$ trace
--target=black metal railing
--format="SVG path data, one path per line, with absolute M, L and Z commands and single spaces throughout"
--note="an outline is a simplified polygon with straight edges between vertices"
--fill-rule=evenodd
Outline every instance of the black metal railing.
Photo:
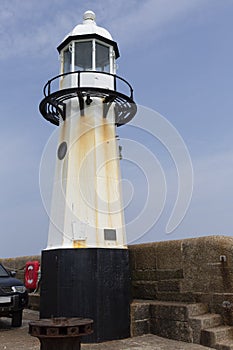
M 74 74 L 78 75 L 77 84 L 76 88 L 82 88 L 81 81 L 81 75 L 85 74 L 89 73 L 88 74 L 92 73 L 97 74 L 111 76 L 114 78 L 114 91 L 119 92 L 121 92 L 116 88 L 118 87 L 118 83 L 119 81 L 125 83 L 125 84 L 129 90 L 129 92 L 128 96 L 133 100 L 133 89 L 131 85 L 123 78 L 111 73 L 95 71 L 73 71 L 75 72 L 71 72 L 60 74 L 49 80 L 44 87 L 43 92 L 45 97 L 49 96 L 53 91 L 52 84 L 59 79 L 69 75 L 74 75 Z

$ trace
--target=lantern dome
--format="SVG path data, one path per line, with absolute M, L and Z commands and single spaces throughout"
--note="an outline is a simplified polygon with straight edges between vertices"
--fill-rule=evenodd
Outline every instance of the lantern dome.
M 65 37 L 61 43 L 57 48 L 59 52 L 71 41 L 76 39 L 88 37 L 93 37 L 100 38 L 104 41 L 109 43 L 113 45 L 116 53 L 116 58 L 119 57 L 119 51 L 117 45 L 117 43 L 113 41 L 113 39 L 111 35 L 105 28 L 101 27 L 96 24 L 95 19 L 96 17 L 94 12 L 90 10 L 89 10 L 84 13 L 83 18 L 83 23 L 81 24 L 76 25 L 70 33 Z
M 86 11 L 83 16 L 83 22 L 82 24 L 78 24 L 69 34 L 69 36 L 83 35 L 88 34 L 96 34 L 106 38 L 110 40 L 113 40 L 111 35 L 106 29 L 96 25 L 95 19 L 96 17 L 94 12 L 92 11 Z

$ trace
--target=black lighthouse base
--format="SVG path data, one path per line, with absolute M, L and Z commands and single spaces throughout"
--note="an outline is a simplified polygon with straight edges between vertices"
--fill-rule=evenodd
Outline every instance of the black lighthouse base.
M 130 288 L 129 257 L 127 249 L 82 248 L 80 249 L 62 249 L 46 250 L 42 252 L 42 275 L 40 305 L 40 318 L 65 317 L 80 317 L 89 318 L 94 320 L 94 333 L 84 338 L 83 342 L 91 342 L 95 343 L 110 340 L 126 338 L 130 336 Z

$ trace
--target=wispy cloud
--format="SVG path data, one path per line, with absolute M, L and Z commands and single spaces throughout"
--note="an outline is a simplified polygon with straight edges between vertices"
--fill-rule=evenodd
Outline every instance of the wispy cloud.
M 73 0 L 68 3 L 64 0 L 59 1 L 55 0 L 45 1 L 28 0 L 24 1 L 16 0 L 2 0 L 0 6 L 0 32 L 1 36 L 0 49 L 0 59 L 6 59 L 10 57 L 23 56 L 28 54 L 33 55 L 44 54 L 48 54 L 76 24 L 81 21 L 83 12 L 88 9 L 93 9 L 97 15 L 97 21 L 99 25 L 106 26 L 113 34 L 116 39 L 121 41 L 121 46 L 125 45 L 129 42 L 134 43 L 139 42 L 148 35 L 154 35 L 171 22 L 184 16 L 205 4 L 207 0 L 147 0 L 140 2 L 135 0 L 123 1 L 106 0 L 94 4 L 90 0 L 80 4 Z
M 194 170 L 196 169 L 197 175 L 195 181 L 195 189 L 194 194 L 196 193 L 200 202 L 207 199 L 211 202 L 212 199 L 217 197 L 219 201 L 221 197 L 222 200 L 226 199 L 231 200 L 233 205 L 233 186 L 229 187 L 229 185 L 232 181 L 233 175 L 233 158 L 232 151 L 225 151 L 227 152 L 216 153 L 204 158 L 200 157 L 200 158 L 194 161 Z
M 211 234 L 232 235 L 233 229 L 232 211 L 231 210 L 233 203 L 233 187 L 231 186 L 233 174 L 233 161 L 232 152 L 228 151 L 216 154 L 213 154 L 209 156 L 201 157 L 193 161 L 195 177 L 193 197 L 190 208 L 182 224 L 177 230 L 179 237 L 182 233 L 186 238 L 188 233 L 192 237 Z
M 190 13 L 206 6 L 208 0 L 153 0 L 148 0 L 141 2 L 132 1 L 131 6 L 128 10 L 124 11 L 125 2 L 121 1 L 121 10 L 118 4 L 119 14 L 111 13 L 108 17 L 107 22 L 110 29 L 117 35 L 117 39 L 121 42 L 121 45 L 127 45 L 128 43 L 141 45 L 142 41 L 147 40 L 148 42 L 148 37 L 158 38 L 161 34 L 162 31 L 166 31 L 167 27 L 172 26 L 174 22 L 190 15 Z
M 0 32 L 1 36 L 0 49 L 0 59 L 6 59 L 12 57 L 21 56 L 44 54 L 52 51 L 64 36 L 70 28 L 70 23 L 74 23 L 74 14 L 70 7 L 66 6 L 64 1 L 60 1 L 59 6 L 57 6 L 57 1 L 51 0 L 48 2 L 43 0 L 39 2 L 34 0 L 28 1 L 29 0 L 23 1 L 13 0 L 10 2 L 3 0 L 0 6 Z
M 186 215 L 181 223 L 174 232 L 168 235 L 164 234 L 164 229 L 174 198 L 174 180 L 176 175 L 173 168 L 166 172 L 166 176 L 169 178 L 168 183 L 172 184 L 168 192 L 168 199 L 163 216 L 156 226 L 144 237 L 144 241 L 153 241 L 158 238 L 161 240 L 194 237 L 217 234 L 232 235 L 233 229 L 232 211 L 228 208 L 232 208 L 233 202 L 233 186 L 230 185 L 232 181 L 233 173 L 233 161 L 232 152 L 228 151 L 223 151 L 215 154 L 205 155 L 199 155 L 193 159 L 194 173 L 194 189 L 191 203 Z

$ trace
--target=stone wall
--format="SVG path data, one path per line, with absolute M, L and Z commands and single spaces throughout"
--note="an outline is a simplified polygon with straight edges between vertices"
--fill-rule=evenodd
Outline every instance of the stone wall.
M 149 299 L 169 301 L 176 301 L 201 302 L 208 303 L 211 312 L 224 314 L 223 302 L 226 300 L 232 309 L 233 301 L 233 238 L 224 236 L 209 236 L 197 238 L 172 241 L 159 242 L 147 244 L 134 245 L 129 247 L 130 252 L 132 279 L 132 294 L 134 299 Z
M 131 270 L 132 276 L 132 295 L 134 299 L 189 302 L 198 302 L 207 303 L 211 312 L 219 313 L 226 319 L 228 324 L 233 324 L 233 238 L 224 236 L 209 236 L 207 237 L 159 242 L 129 246 Z M 27 261 L 36 260 L 40 260 L 40 256 L 28 256 L 18 258 L 0 259 L 6 267 L 17 272 L 16 277 L 23 280 L 24 276 L 24 268 Z M 222 305 L 227 305 L 226 309 Z M 146 328 L 146 321 L 144 325 Z

